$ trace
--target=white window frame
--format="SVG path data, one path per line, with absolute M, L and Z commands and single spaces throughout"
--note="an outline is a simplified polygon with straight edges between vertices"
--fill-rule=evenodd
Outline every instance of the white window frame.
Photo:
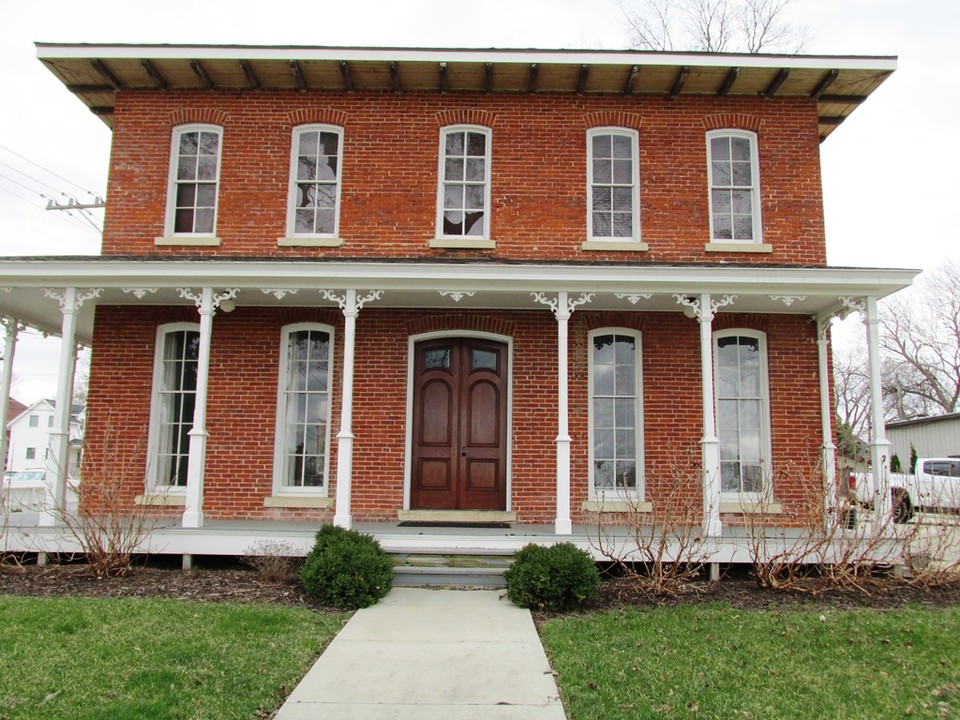
M 32 428 L 39 428 L 39 415 L 35 414 L 31 414 L 28 419 L 28 426 Z
M 643 502 L 645 493 L 644 413 L 642 332 L 624 327 L 604 327 L 589 331 L 587 344 L 588 352 L 588 429 L 589 499 L 598 501 L 615 500 L 627 500 L 633 502 Z M 594 405 L 594 381 L 595 377 L 594 356 L 594 337 L 606 335 L 628 336 L 634 339 L 636 348 L 635 369 L 635 408 L 636 488 L 628 490 L 621 488 L 598 488 L 596 484 L 595 470 L 594 439 L 595 414 Z
M 207 124 L 189 124 L 175 127 L 172 134 L 168 175 L 167 198 L 165 221 L 165 238 L 158 238 L 158 244 L 169 244 L 171 238 L 187 244 L 192 237 L 201 240 L 215 238 L 217 229 L 219 202 L 222 168 L 222 158 L 224 134 L 222 126 Z M 180 139 L 182 135 L 190 132 L 204 132 L 213 133 L 218 136 L 215 204 L 214 208 L 213 229 L 209 232 L 176 232 L 176 202 L 178 182 L 179 154 Z
M 620 127 L 598 127 L 587 130 L 587 214 L 586 218 L 588 243 L 640 243 L 641 239 L 640 208 L 639 134 L 636 130 Z M 600 135 L 616 135 L 629 138 L 631 143 L 631 159 L 633 167 L 631 178 L 632 229 L 629 237 L 609 235 L 595 235 L 593 225 L 593 202 L 594 174 L 593 139 Z M 602 184 L 605 186 L 624 187 L 624 184 L 614 183 L 611 176 L 611 182 Z
M 160 414 L 163 409 L 161 402 L 160 393 L 163 383 L 163 367 L 164 351 L 167 335 L 176 332 L 200 332 L 199 323 L 178 322 L 158 325 L 156 334 L 148 436 L 148 448 L 147 489 L 173 495 L 185 494 L 186 486 L 173 485 L 161 482 L 159 460 L 161 433 L 161 419 Z
M 761 393 L 759 397 L 761 403 L 760 414 L 760 456 L 762 484 L 760 492 L 724 492 L 721 485 L 721 502 L 736 502 L 744 507 L 773 500 L 773 485 L 770 404 L 770 394 L 767 339 L 765 332 L 747 328 L 731 328 L 713 332 L 714 411 L 716 420 L 717 438 L 721 436 L 721 419 L 719 406 L 721 398 L 719 376 L 720 359 L 719 340 L 730 337 L 745 337 L 757 340 L 760 359 L 759 379 Z
M 313 123 L 299 126 L 293 128 L 290 152 L 290 164 L 286 227 L 286 237 L 280 240 L 280 245 L 339 245 L 339 226 L 341 203 L 341 194 L 343 181 L 344 137 L 343 128 L 335 125 Z M 302 134 L 307 132 L 332 133 L 338 135 L 338 149 L 333 231 L 329 233 L 305 233 L 296 231 L 296 205 L 298 180 L 297 176 L 300 138 Z
M 492 129 L 484 126 L 458 124 L 441 127 L 439 135 L 438 172 L 436 210 L 436 239 L 441 242 L 436 246 L 464 246 L 468 247 L 475 246 L 488 247 L 490 242 L 492 213 L 491 203 L 492 153 Z M 483 181 L 484 187 L 484 231 L 482 235 L 457 234 L 446 234 L 443 231 L 445 168 L 447 135 L 456 132 L 478 133 L 485 136 L 485 176 Z
M 328 497 L 330 484 L 331 446 L 331 427 L 334 381 L 334 361 L 335 331 L 333 326 L 320 323 L 297 323 L 283 326 L 279 346 L 279 369 L 278 376 L 274 451 L 273 496 Z M 289 486 L 284 484 L 284 476 L 286 457 L 284 441 L 286 402 L 286 391 L 289 369 L 287 360 L 290 337 L 293 333 L 307 330 L 327 333 L 329 337 L 327 388 L 327 415 L 324 421 L 326 426 L 324 468 L 324 482 L 322 486 L 307 487 Z
M 736 129 L 718 129 L 706 133 L 707 170 L 708 176 L 707 196 L 709 211 L 709 231 L 710 243 L 714 245 L 738 245 L 742 246 L 763 245 L 763 232 L 760 195 L 759 146 L 757 134 L 752 131 Z M 715 238 L 713 189 L 745 189 L 744 186 L 723 185 L 715 186 L 713 174 L 712 140 L 718 138 L 743 138 L 749 141 L 752 186 L 750 185 L 753 239 Z

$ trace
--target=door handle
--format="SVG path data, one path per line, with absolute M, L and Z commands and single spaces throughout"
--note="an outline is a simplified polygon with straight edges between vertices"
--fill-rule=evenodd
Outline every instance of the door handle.
M 466 457 L 466 446 L 463 446 L 461 449 L 461 457 Z

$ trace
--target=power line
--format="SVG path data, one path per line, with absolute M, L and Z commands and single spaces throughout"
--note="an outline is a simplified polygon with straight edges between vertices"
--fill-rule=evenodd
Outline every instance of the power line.
M 26 173 L 11 165 L 0 161 L 0 166 L 4 166 L 40 185 L 48 188 L 64 196 L 70 197 L 70 195 L 55 187 Z
M 0 145 L 0 149 L 6 150 L 8 152 L 55 177 L 71 185 L 92 196 L 100 197 L 101 195 L 81 186 L 33 161 L 26 157 L 1 144 Z

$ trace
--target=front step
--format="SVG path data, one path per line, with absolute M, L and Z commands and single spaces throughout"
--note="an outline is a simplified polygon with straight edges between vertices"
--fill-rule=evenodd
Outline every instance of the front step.
M 444 554 L 432 553 L 407 553 L 392 553 L 395 565 L 393 580 L 394 586 L 474 586 L 496 588 L 505 587 L 504 573 L 513 561 L 513 554 L 489 554 L 485 555 L 448 553 Z

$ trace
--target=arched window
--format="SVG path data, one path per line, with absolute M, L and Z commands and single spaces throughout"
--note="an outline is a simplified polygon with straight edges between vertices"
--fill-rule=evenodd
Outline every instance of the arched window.
M 438 238 L 490 239 L 490 226 L 491 130 L 480 126 L 457 126 L 444 127 L 440 134 L 437 233 Z
M 210 125 L 187 125 L 174 128 L 171 153 L 166 220 L 166 234 L 176 236 L 211 236 L 215 235 L 222 138 L 222 128 Z
M 333 331 L 330 326 L 315 324 L 297 324 L 284 327 L 281 336 L 281 357 L 278 393 L 277 436 L 275 459 L 275 493 L 280 494 L 327 494 L 328 480 L 331 402 L 330 397 L 332 366 Z
M 708 176 L 710 204 L 711 243 L 762 243 L 762 233 L 760 209 L 759 170 L 756 133 L 749 131 L 725 129 L 707 132 Z
M 587 132 L 587 175 L 588 239 L 604 241 L 640 241 L 638 133 L 630 129 L 605 127 L 592 129 Z
M 625 496 L 643 499 L 643 413 L 642 390 L 641 337 L 638 331 L 615 328 L 593 330 L 588 335 L 589 358 L 590 407 L 589 411 L 591 495 L 596 498 Z
M 715 350 L 714 355 L 717 429 L 720 446 L 721 476 L 721 494 L 732 498 L 757 497 L 770 494 L 770 446 L 769 393 L 767 375 L 766 335 L 762 332 L 740 329 L 731 329 L 714 333 Z
M 339 127 L 327 125 L 306 125 L 295 128 L 293 132 L 287 231 L 288 237 L 307 237 L 336 238 L 339 233 L 339 218 L 341 175 L 342 141 L 343 131 Z

